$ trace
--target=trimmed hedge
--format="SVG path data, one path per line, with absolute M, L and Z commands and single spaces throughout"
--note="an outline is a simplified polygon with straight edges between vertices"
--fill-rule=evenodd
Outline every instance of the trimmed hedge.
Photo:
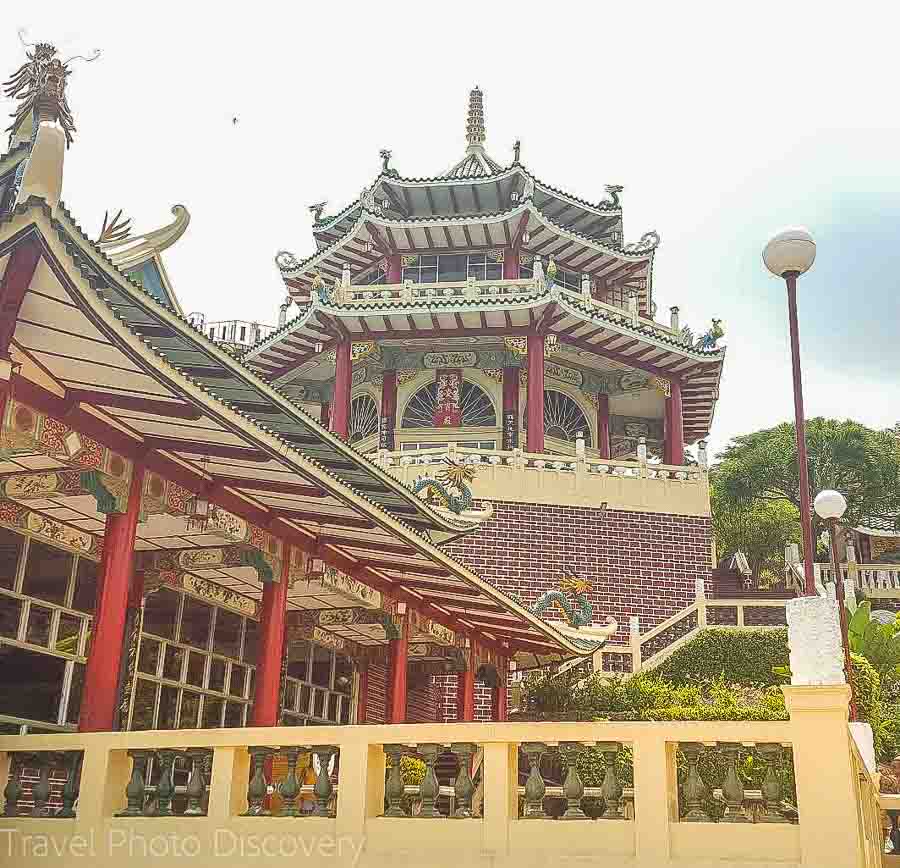
M 710 628 L 700 632 L 695 638 L 677 650 L 653 671 L 660 678 L 678 685 L 687 685 L 704 680 L 724 679 L 728 683 L 751 684 L 769 686 L 780 684 L 783 680 L 773 672 L 774 667 L 788 666 L 787 629 L 777 629 L 729 631 L 721 629 Z

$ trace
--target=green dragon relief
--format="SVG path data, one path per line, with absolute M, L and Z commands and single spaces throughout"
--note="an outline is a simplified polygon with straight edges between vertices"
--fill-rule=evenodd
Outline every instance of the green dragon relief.
M 447 466 L 438 471 L 435 477 L 421 477 L 414 482 L 412 490 L 417 494 L 423 493 L 427 503 L 445 508 L 458 515 L 469 509 L 473 503 L 472 493 L 468 483 L 474 480 L 476 473 L 474 467 L 456 463 L 445 457 L 444 461 Z
M 569 626 L 576 628 L 590 626 L 593 621 L 593 607 L 587 596 L 593 585 L 589 581 L 581 579 L 572 572 L 564 571 L 559 583 L 560 590 L 548 591 L 539 598 L 530 609 L 534 615 L 541 615 L 552 606 L 556 606 L 562 613 Z M 571 595 L 571 601 L 567 595 Z

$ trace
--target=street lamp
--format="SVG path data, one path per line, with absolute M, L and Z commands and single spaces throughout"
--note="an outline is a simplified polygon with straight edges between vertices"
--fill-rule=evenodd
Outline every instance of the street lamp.
M 844 656 L 844 665 L 847 681 L 851 688 L 850 714 L 851 720 L 856 720 L 855 700 L 852 690 L 851 666 L 844 584 L 837 548 L 837 539 L 838 523 L 845 513 L 847 506 L 846 498 L 839 492 L 834 490 L 823 490 L 816 497 L 814 503 L 814 511 L 828 526 L 830 553 L 835 584 L 835 594 L 837 599 L 842 643 Z
M 805 430 L 797 316 L 796 284 L 798 276 L 808 271 L 814 263 L 816 251 L 815 241 L 804 227 L 789 227 L 775 234 L 767 243 L 763 252 L 763 260 L 769 271 L 785 280 L 787 289 L 792 360 L 796 439 L 799 471 L 800 507 L 804 557 L 804 589 L 806 597 L 816 595 L 813 565 L 814 555 Z

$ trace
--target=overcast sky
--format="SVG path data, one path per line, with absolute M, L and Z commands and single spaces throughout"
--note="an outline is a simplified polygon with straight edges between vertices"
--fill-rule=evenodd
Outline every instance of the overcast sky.
M 0 33 L 1 72 L 12 72 L 24 58 L 15 29 L 24 25 L 31 40 L 55 41 L 65 56 L 103 49 L 99 61 L 74 66 L 67 91 L 78 131 L 66 160 L 64 200 L 82 226 L 96 237 L 105 209 L 124 208 L 139 232 L 165 224 L 172 204 L 183 203 L 193 216 L 188 233 L 164 258 L 185 311 L 202 310 L 212 319 L 238 317 L 274 323 L 284 290 L 272 258 L 283 247 L 303 257 L 313 251 L 308 204 L 327 198 L 333 211 L 351 201 L 378 174 L 380 148 L 393 149 L 393 165 L 405 176 L 434 175 L 462 157 L 468 90 L 477 83 L 484 92 L 488 153 L 505 165 L 516 137 L 522 140 L 522 162 L 546 182 L 594 202 L 604 197 L 604 184 L 622 183 L 626 240 L 654 228 L 663 237 L 655 263 L 654 289 L 662 320 L 674 303 L 697 334 L 716 316 L 723 318 L 729 352 L 711 439 L 715 450 L 735 435 L 793 418 L 784 287 L 763 269 L 759 253 L 770 232 L 786 224 L 807 224 L 818 240 L 818 262 L 800 283 L 800 322 L 807 414 L 849 417 L 880 428 L 900 420 L 900 303 L 897 290 L 900 259 L 900 135 L 896 36 L 900 14 L 887 4 L 790 3 L 716 4 L 666 3 L 371 3 L 245 3 L 235 15 L 229 4 L 44 2 L 17 8 Z

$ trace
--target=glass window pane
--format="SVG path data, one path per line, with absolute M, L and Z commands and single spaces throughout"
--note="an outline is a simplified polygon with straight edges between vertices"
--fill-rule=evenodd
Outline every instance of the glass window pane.
M 205 672 L 206 656 L 192 651 L 189 656 L 186 677 L 187 683 L 195 686 L 202 687 Z
M 288 650 L 288 664 L 287 669 L 288 675 L 301 681 L 309 682 L 309 655 L 310 643 L 303 640 L 290 643 Z
M 298 683 L 292 679 L 288 679 L 285 684 L 284 708 L 289 710 L 294 709 L 298 694 Z
M 199 648 L 206 649 L 209 638 L 212 612 L 212 608 L 190 597 L 185 597 L 181 622 L 181 634 L 180 639 L 183 643 Z
M 47 646 L 49 645 L 52 610 L 44 607 L 32 604 L 30 608 L 26 636 L 26 641 L 32 644 Z
M 498 280 L 502 278 L 502 264 L 498 263 L 490 263 L 486 265 L 485 274 L 485 279 L 490 280 Z
M 208 685 L 208 689 L 220 692 L 224 692 L 225 686 L 225 680 L 226 662 L 218 658 L 212 658 L 210 665 L 210 672 Z
M 21 613 L 23 606 L 23 601 L 3 595 L 0 598 L 0 636 L 14 639 L 17 638 L 20 623 Z
M 203 728 L 218 728 L 222 726 L 221 721 L 223 700 L 207 696 L 204 698 L 203 717 Z
M 243 725 L 243 713 L 244 705 L 240 703 L 228 702 L 226 707 L 224 727 L 239 727 Z
M 313 649 L 312 670 L 311 683 L 317 686 L 331 687 L 331 674 L 332 652 L 314 644 Z
M 230 694 L 237 696 L 244 696 L 245 683 L 246 679 L 246 668 L 237 664 L 232 664 L 229 690 Z
M 139 678 L 136 686 L 131 725 L 131 730 L 146 730 L 154 728 L 154 714 L 158 685 L 145 679 Z
M 23 587 L 24 594 L 55 603 L 60 604 L 64 603 L 73 563 L 73 555 L 32 539 L 29 545 Z
M 0 588 L 13 589 L 19 560 L 23 545 L 23 537 L 5 528 L 0 528 Z
M 436 267 L 438 260 L 438 255 L 424 255 L 419 257 L 418 258 L 418 264 L 421 266 L 427 266 Z
M 157 728 L 162 729 L 176 729 L 176 718 L 178 694 L 180 692 L 178 688 L 163 685 L 161 689 L 160 695 L 158 721 Z
M 465 280 L 466 276 L 466 264 L 467 258 L 464 254 L 462 255 L 445 254 L 440 256 L 438 268 L 439 280 L 443 282 L 450 281 L 458 281 Z
M 189 691 L 184 691 L 182 698 L 181 708 L 179 718 L 179 727 L 192 729 L 197 727 L 200 701 L 200 694 Z
M 259 622 L 247 618 L 243 655 L 242 654 L 243 661 L 253 664 L 257 663 L 257 659 L 259 636 Z
M 181 595 L 166 588 L 162 588 L 146 598 L 144 614 L 143 631 L 164 638 L 170 639 L 174 638 L 174 627 Z
M 313 715 L 320 718 L 324 716 L 325 690 L 316 690 L 314 696 L 313 711 Z
M 329 720 L 336 722 L 338 718 L 338 710 L 340 697 L 336 694 L 333 693 L 328 695 L 328 709 L 327 716 Z
M 65 613 L 61 613 L 59 619 L 55 648 L 58 651 L 69 654 L 77 654 L 80 635 L 81 626 L 83 619 L 76 616 Z
M 94 612 L 96 603 L 97 579 L 99 565 L 85 558 L 80 557 L 76 568 L 75 586 L 72 605 L 73 609 L 90 614 Z
M 67 722 L 71 724 L 77 724 L 79 719 L 82 697 L 85 669 L 85 664 L 78 663 L 74 663 L 66 717 Z
M 302 685 L 300 691 L 300 700 L 298 708 L 300 713 L 308 715 L 310 712 L 310 704 L 312 689 L 306 685 Z
M 0 714 L 14 715 L 55 724 L 58 718 L 66 661 L 61 658 L 34 651 L 4 646 L 2 662 L 0 669 Z
M 431 267 L 429 268 L 420 268 L 419 282 L 425 284 L 432 284 L 437 282 L 437 267 Z
M 138 671 L 149 675 L 156 676 L 160 650 L 160 643 L 143 635 L 141 639 L 138 664 Z
M 243 620 L 241 616 L 223 609 L 218 609 L 216 617 L 213 646 L 213 650 L 222 655 L 237 658 L 240 650 L 241 629 Z
M 176 646 L 168 645 L 166 649 L 166 653 L 163 670 L 163 677 L 171 680 L 178 681 L 182 681 L 182 666 L 185 655 L 185 650 Z

